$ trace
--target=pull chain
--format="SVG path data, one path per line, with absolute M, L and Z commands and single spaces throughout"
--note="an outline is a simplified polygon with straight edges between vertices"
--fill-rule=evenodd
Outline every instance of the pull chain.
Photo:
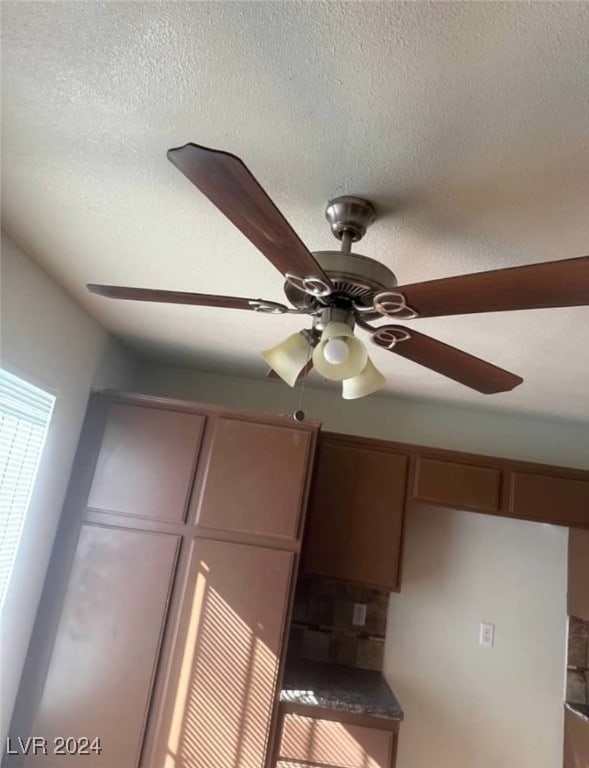
M 305 414 L 302 408 L 303 401 L 305 389 L 306 379 L 309 372 L 306 372 L 301 381 L 301 385 L 299 397 L 299 401 L 297 410 L 293 414 L 293 419 L 296 421 L 303 421 L 305 418 Z M 308 352 L 307 361 L 303 370 L 305 372 L 311 358 L 312 351 L 311 347 Z

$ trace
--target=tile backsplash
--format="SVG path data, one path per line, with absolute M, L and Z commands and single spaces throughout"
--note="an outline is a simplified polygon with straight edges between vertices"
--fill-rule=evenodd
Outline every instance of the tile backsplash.
M 382 670 L 388 601 L 388 592 L 343 583 L 319 577 L 302 577 L 298 581 L 295 594 L 288 652 L 290 656 L 373 670 Z M 354 625 L 354 605 L 366 606 L 366 616 L 364 626 Z
M 567 685 L 566 700 L 573 703 L 589 704 L 589 622 L 570 615 L 569 619 L 568 642 L 567 675 Z

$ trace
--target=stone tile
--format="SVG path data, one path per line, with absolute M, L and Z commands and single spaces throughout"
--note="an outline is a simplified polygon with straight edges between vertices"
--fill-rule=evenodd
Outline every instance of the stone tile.
M 388 595 L 379 594 L 377 598 L 368 604 L 367 615 L 365 630 L 369 633 L 384 636 L 386 632 L 386 627 L 388 608 Z
M 305 630 L 301 628 L 291 627 L 288 639 L 288 656 L 292 658 L 298 658 L 302 656 L 303 648 L 303 643 Z
M 585 621 L 574 616 L 569 616 L 569 636 L 585 637 L 586 639 L 589 635 L 589 621 Z
M 358 643 L 357 668 L 382 671 L 384 654 L 384 641 L 376 638 L 361 638 Z
M 307 621 L 307 601 L 305 597 L 298 594 L 297 592 L 293 603 L 292 620 L 293 622 L 297 622 L 304 623 Z
M 588 640 L 586 636 L 578 634 L 569 634 L 568 643 L 568 655 L 567 662 L 569 666 L 582 667 L 587 665 Z
M 330 637 L 328 633 L 311 630 L 304 630 L 303 636 L 301 653 L 302 657 L 312 660 L 319 661 L 329 661 L 329 655 Z
M 339 628 L 352 628 L 353 608 L 353 603 L 345 600 L 336 600 L 335 602 L 333 614 L 333 626 Z
M 307 622 L 314 625 L 331 626 L 333 619 L 333 601 L 326 596 L 321 594 L 317 595 L 312 594 L 309 597 L 307 605 Z
M 588 702 L 587 695 L 587 681 L 585 673 L 569 670 L 567 672 L 567 683 L 566 700 L 571 702 L 584 704 Z
M 334 663 L 353 667 L 357 666 L 358 644 L 358 636 L 335 632 L 331 635 L 329 651 L 329 659 Z

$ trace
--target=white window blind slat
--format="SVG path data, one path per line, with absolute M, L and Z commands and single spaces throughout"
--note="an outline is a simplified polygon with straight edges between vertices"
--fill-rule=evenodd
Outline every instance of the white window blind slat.
M 55 401 L 55 397 L 0 368 L 0 606 L 3 605 L 18 549 L 26 515 Z

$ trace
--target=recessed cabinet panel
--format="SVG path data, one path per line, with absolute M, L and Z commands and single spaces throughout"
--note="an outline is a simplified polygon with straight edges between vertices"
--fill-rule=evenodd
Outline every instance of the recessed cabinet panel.
M 51 748 L 47 756 L 37 755 L 28 759 L 27 766 L 47 765 L 51 768 L 133 768 L 138 765 L 139 755 L 176 557 L 178 539 L 174 536 L 86 525 L 82 525 L 37 717 L 32 731 L 32 735 L 46 737 Z M 53 748 L 57 737 L 99 738 L 101 753 L 57 754 Z
M 343 768 L 389 768 L 391 759 L 393 736 L 392 732 L 367 727 L 294 715 L 285 715 L 279 752 L 281 758 L 299 760 L 322 766 L 336 766 Z
M 87 505 L 94 509 L 162 520 L 180 522 L 184 519 L 197 453 L 205 419 L 200 415 L 114 403 L 109 406 L 104 434 Z
M 309 502 L 303 556 L 303 570 L 307 573 L 341 580 L 393 589 L 397 588 L 408 457 L 370 446 L 368 442 L 360 443 L 320 436 Z
M 182 624 L 154 756 L 147 764 L 154 768 L 201 768 L 263 768 L 272 711 L 276 693 L 277 673 L 283 635 L 294 556 L 292 552 L 210 540 L 196 540 L 192 556 L 188 589 L 185 594 Z
M 570 528 L 569 533 L 568 562 L 568 614 L 589 621 L 589 530 Z
M 510 512 L 516 516 L 549 523 L 589 528 L 589 481 L 577 479 L 556 477 L 550 475 L 514 472 L 512 478 L 510 505 Z
M 501 470 L 424 458 L 418 458 L 414 486 L 414 498 L 427 502 L 444 505 L 457 509 L 478 510 L 482 512 L 498 512 L 500 506 Z
M 312 433 L 301 429 L 229 418 L 219 418 L 216 423 L 200 497 L 196 499 L 196 522 L 198 526 L 231 532 L 288 539 L 297 539 L 312 444 Z
M 563 768 L 586 768 L 589 764 L 589 720 L 585 720 L 579 715 L 565 708 L 564 741 L 564 753 Z

